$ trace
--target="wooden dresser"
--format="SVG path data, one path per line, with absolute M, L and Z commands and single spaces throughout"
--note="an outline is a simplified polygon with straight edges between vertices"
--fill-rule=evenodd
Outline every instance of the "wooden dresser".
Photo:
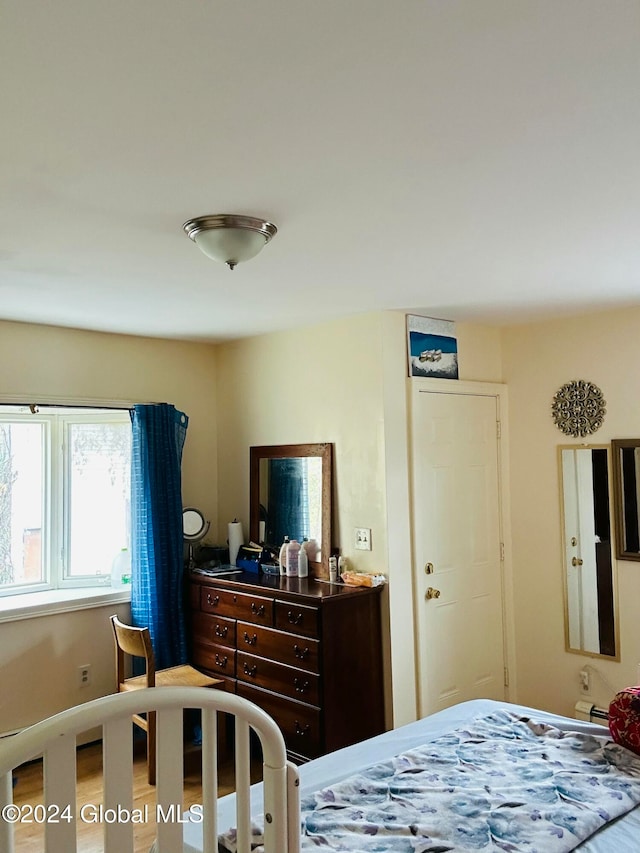
M 273 717 L 283 732 L 291 759 L 304 761 L 383 732 L 384 718 L 380 608 L 380 588 L 356 588 L 319 582 L 311 578 L 292 578 L 246 573 L 216 578 L 193 575 L 190 579 L 190 617 L 191 663 L 207 673 L 225 679 L 227 689 L 253 701 Z

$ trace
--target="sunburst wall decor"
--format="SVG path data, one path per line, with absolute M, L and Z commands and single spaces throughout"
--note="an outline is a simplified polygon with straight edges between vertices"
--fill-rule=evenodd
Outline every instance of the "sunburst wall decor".
M 555 424 L 564 434 L 575 437 L 581 437 L 594 433 L 602 426 L 606 409 L 606 402 L 600 389 L 592 383 L 584 380 L 577 380 L 565 384 L 555 394 L 552 404 L 552 414 Z

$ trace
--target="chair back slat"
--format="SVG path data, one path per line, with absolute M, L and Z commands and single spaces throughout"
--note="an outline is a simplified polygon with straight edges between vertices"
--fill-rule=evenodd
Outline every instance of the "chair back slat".
M 217 731 L 217 711 L 208 709 L 203 711 L 201 717 L 202 739 L 202 753 L 211 759 L 202 762 L 202 803 L 204 811 L 203 820 L 203 853 L 217 853 L 218 849 L 217 840 L 217 811 L 215 807 L 218 787 L 218 754 Z
M 236 794 L 237 847 L 238 853 L 250 853 L 251 847 L 250 814 L 249 790 L 250 784 L 250 758 L 249 727 L 245 720 L 237 720 L 235 730 L 235 773 L 237 793 Z
M 172 708 L 157 712 L 157 744 L 162 747 L 157 749 L 157 788 L 156 803 L 157 839 L 157 853 L 171 853 L 180 849 L 182 842 L 182 825 L 179 821 L 182 811 L 183 785 L 183 716 L 181 708 Z
M 106 850 L 114 850 L 120 853 L 134 853 L 133 821 L 125 819 L 127 813 L 131 814 L 133 807 L 133 752 L 131 746 L 131 723 L 129 717 L 119 717 L 105 722 L 103 729 L 103 803 L 105 810 L 114 810 L 118 816 L 118 809 L 126 811 L 120 813 L 123 818 L 104 823 L 104 842 Z
M 68 853 L 76 850 L 76 737 L 74 733 L 60 735 L 48 744 L 43 757 L 43 779 L 45 816 L 45 848 L 48 853 Z
M 153 651 L 150 638 L 149 629 L 145 627 L 141 628 L 130 626 L 123 623 L 114 616 L 111 619 L 116 640 L 117 645 L 127 654 L 147 659 L 153 659 Z

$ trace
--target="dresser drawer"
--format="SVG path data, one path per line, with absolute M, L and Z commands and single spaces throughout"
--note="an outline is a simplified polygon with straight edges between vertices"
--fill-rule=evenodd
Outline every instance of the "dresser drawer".
M 275 627 L 284 631 L 291 631 L 303 635 L 316 638 L 320 636 L 320 627 L 319 612 L 318 608 L 289 602 L 275 601 Z
M 192 658 L 195 666 L 201 668 L 233 678 L 235 677 L 236 663 L 236 651 L 232 648 L 220 645 L 199 642 L 195 640 L 193 646 Z
M 219 615 L 240 619 L 264 625 L 273 625 L 274 600 L 265 597 L 208 587 L 202 587 L 201 594 L 201 610 L 207 613 L 215 613 Z
M 194 613 L 192 617 L 192 626 L 194 642 L 205 642 L 226 645 L 233 647 L 236 645 L 236 624 L 235 620 L 208 613 Z
M 319 705 L 319 676 L 315 674 L 284 665 L 271 660 L 251 655 L 238 651 L 237 656 L 237 675 L 238 679 L 313 705 Z
M 283 698 L 245 683 L 238 681 L 237 686 L 237 693 L 255 703 L 273 717 L 282 731 L 288 750 L 305 759 L 311 759 L 319 756 L 322 752 L 322 745 L 319 709 L 304 704 L 293 700 Z
M 319 672 L 319 653 L 320 641 L 309 638 L 262 627 L 249 623 L 238 622 L 237 629 L 237 644 L 238 650 L 250 654 L 272 659 L 293 667 L 299 668 L 312 672 Z

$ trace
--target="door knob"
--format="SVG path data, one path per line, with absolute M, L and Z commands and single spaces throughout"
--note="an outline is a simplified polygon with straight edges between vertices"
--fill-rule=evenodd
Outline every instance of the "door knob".
M 425 599 L 428 600 L 435 598 L 439 598 L 441 594 L 440 590 L 436 589 L 432 587 L 428 587 L 428 588 L 425 594 Z
M 583 560 L 579 558 L 575 557 L 573 557 L 571 563 L 572 561 L 572 566 L 582 566 L 583 564 Z

